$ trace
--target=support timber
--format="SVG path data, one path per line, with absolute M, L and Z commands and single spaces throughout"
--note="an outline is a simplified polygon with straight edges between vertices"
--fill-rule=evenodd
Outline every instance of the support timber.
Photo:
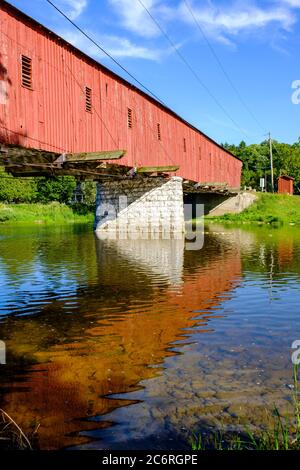
M 117 165 L 111 162 L 115 160 L 120 160 L 125 154 L 126 150 L 119 150 L 95 152 L 73 153 L 66 153 L 60 154 L 56 152 L 52 152 L 36 149 L 20 147 L 15 145 L 0 146 L 0 163 L 5 166 L 5 170 L 15 176 L 55 176 L 66 175 L 79 176 L 86 179 L 96 179 L 97 177 L 114 175 L 126 174 L 128 167 Z

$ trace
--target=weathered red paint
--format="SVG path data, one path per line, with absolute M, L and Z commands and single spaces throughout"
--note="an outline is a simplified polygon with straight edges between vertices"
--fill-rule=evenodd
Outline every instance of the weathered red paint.
M 288 176 L 280 176 L 278 179 L 278 193 L 287 194 L 293 194 L 293 188 L 294 180 L 292 177 Z
M 240 187 L 240 182 L 242 162 L 205 135 L 171 111 L 131 84 L 76 49 L 61 38 L 5 2 L 1 0 L 0 14 L 0 140 L 7 143 L 14 142 L 24 146 L 60 152 L 81 152 L 120 149 L 127 149 L 127 154 L 122 160 L 123 165 L 138 166 L 181 165 L 177 174 L 184 178 L 199 182 L 227 182 L 230 187 Z M 32 90 L 23 87 L 21 83 L 21 55 L 32 58 Z M 92 90 L 92 113 L 86 110 L 85 92 L 87 87 Z M 128 108 L 132 110 L 132 128 L 128 128 Z M 160 132 L 160 140 L 158 136 L 158 123 Z

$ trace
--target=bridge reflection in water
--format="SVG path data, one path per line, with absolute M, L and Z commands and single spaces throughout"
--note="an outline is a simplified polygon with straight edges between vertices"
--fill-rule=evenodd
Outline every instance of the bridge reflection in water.
M 114 420 L 105 416 L 115 410 L 129 405 L 128 414 L 135 415 L 135 407 L 147 392 L 148 383 L 153 388 L 157 379 L 165 374 L 167 359 L 178 356 L 193 340 L 193 335 L 212 332 L 208 323 L 211 316 L 218 319 L 218 305 L 229 298 L 241 278 L 240 246 L 223 237 L 221 244 L 218 234 L 209 236 L 209 242 L 201 252 L 185 251 L 181 240 L 159 241 L 99 241 L 90 234 L 83 238 L 84 250 L 80 248 L 80 241 L 75 237 L 69 241 L 77 246 L 76 256 L 83 272 L 89 272 L 85 281 L 80 280 L 80 276 L 65 259 L 65 272 L 60 266 L 55 276 L 74 278 L 72 297 L 58 296 L 49 302 L 35 300 L 35 311 L 27 316 L 8 315 L 1 324 L 1 337 L 5 338 L 8 352 L 8 362 L 1 383 L 1 405 L 27 433 L 38 426 L 37 445 L 43 449 L 54 449 L 87 443 L 91 437 L 83 434 L 97 429 L 97 437 L 108 436 L 109 431 L 117 440 L 117 427 L 111 427 Z M 164 432 L 155 428 L 155 418 L 168 398 L 157 382 L 155 405 L 151 402 L 151 415 L 141 428 L 145 433 L 145 424 L 152 422 L 152 432 Z M 41 271 L 53 270 L 53 266 L 47 266 L 46 252 L 51 252 L 51 236 L 48 241 L 37 243 L 34 266 Z M 60 247 L 55 241 L 55 257 L 64 259 L 66 248 L 65 243 Z M 187 387 L 183 395 L 179 407 L 188 407 L 191 390 Z M 130 394 L 121 395 L 128 392 L 138 393 L 137 399 Z M 178 384 L 172 384 L 176 388 L 181 381 L 178 369 Z M 121 432 L 126 434 L 126 427 L 124 423 Z M 105 439 L 101 446 L 110 446 Z M 88 264 L 94 266 L 90 273 Z M 163 424 L 157 419 L 157 427 Z

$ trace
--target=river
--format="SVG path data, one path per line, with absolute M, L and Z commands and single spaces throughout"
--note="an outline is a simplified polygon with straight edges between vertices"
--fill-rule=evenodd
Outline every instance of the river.
M 215 224 L 206 226 L 204 247 L 198 251 L 186 250 L 181 240 L 162 241 L 98 240 L 89 226 L 47 226 L 23 227 L 1 226 L 0 236 L 0 338 L 6 344 L 6 365 L 0 365 L 0 406 L 29 434 L 36 430 L 34 446 L 41 449 L 190 449 L 189 439 L 192 433 L 207 432 L 211 429 L 239 430 L 246 425 L 258 430 L 269 425 L 274 403 L 283 413 L 290 412 L 292 376 L 291 343 L 300 338 L 300 230 L 294 227 L 280 228 L 228 228 Z

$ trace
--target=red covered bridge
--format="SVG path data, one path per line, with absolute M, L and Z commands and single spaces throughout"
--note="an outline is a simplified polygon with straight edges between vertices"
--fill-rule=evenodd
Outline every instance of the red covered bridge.
M 129 169 L 149 175 L 180 176 L 193 191 L 197 188 L 224 188 L 228 191 L 240 188 L 242 162 L 192 125 L 155 99 L 83 53 L 37 22 L 3 0 L 0 4 L 0 130 L 1 154 L 7 170 L 16 176 L 66 173 L 99 179 L 99 175 L 128 174 Z

